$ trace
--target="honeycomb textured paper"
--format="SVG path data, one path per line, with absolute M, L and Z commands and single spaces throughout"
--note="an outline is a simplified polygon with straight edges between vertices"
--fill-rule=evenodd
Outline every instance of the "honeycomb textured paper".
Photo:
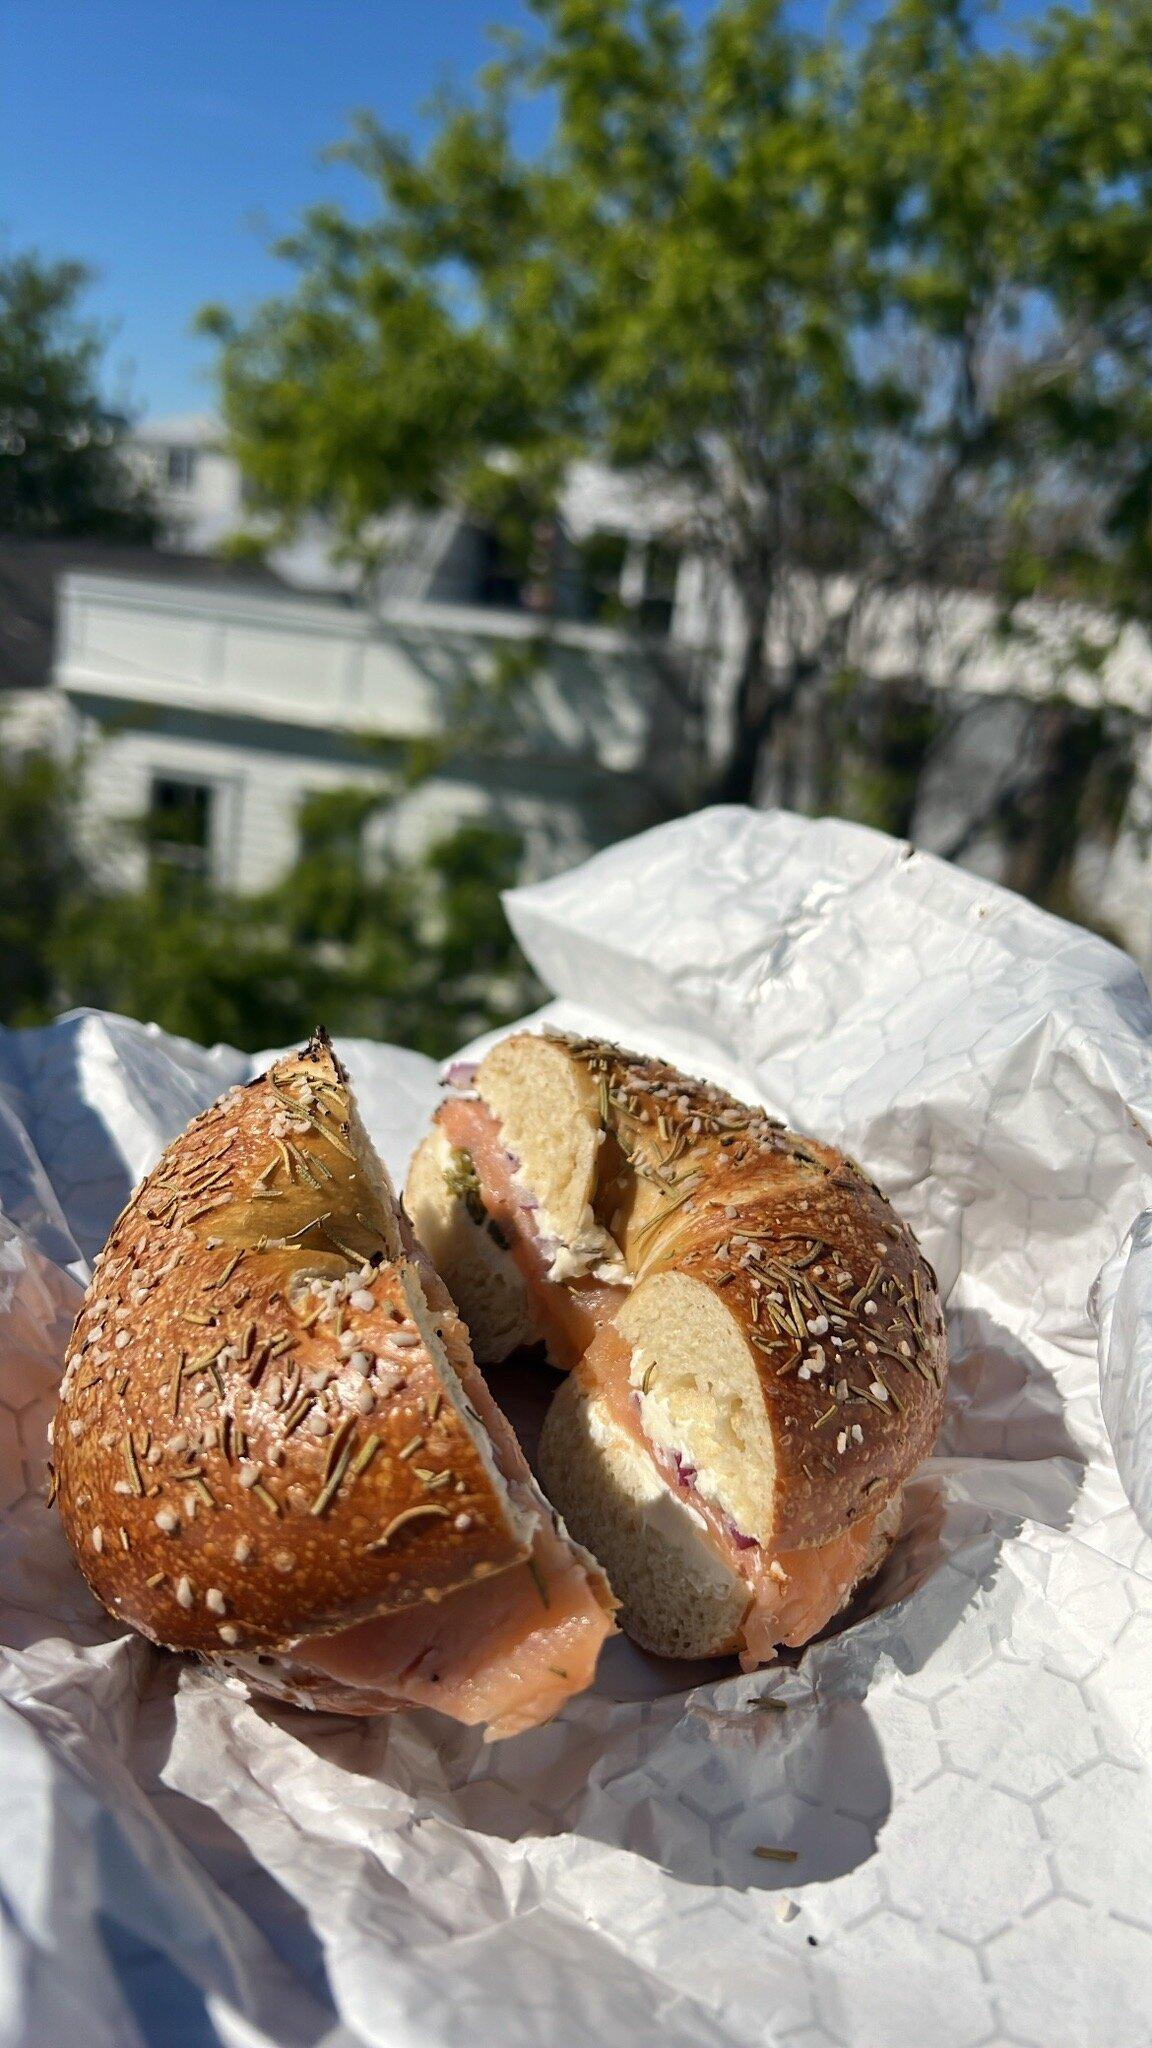
M 707 1668 L 663 1671 L 614 1642 L 595 1687 L 551 1726 L 497 1746 L 427 1714 L 359 1725 L 258 1706 L 114 1629 L 89 1598 L 39 1497 L 53 1387 L 89 1260 L 129 1189 L 194 1111 L 261 1064 L 92 1013 L 0 1040 L 0 2031 L 4 2048 L 260 2048 L 479 2048 L 617 2048 L 657 2040 L 676 2048 L 1145 2048 L 1152 2031 L 1152 1009 L 1136 968 L 1104 943 L 876 833 L 774 814 L 715 811 L 652 832 L 509 900 L 520 941 L 559 1000 L 545 1014 L 675 1058 L 856 1154 L 920 1235 L 946 1296 L 953 1368 L 939 1451 L 911 1488 L 902 1544 L 850 1623 L 788 1665 L 743 1678 Z M 369 1123 L 398 1175 L 437 1098 L 434 1068 L 410 1052 L 345 1045 Z M 758 1845 L 795 1850 L 794 1863 L 756 1858 Z

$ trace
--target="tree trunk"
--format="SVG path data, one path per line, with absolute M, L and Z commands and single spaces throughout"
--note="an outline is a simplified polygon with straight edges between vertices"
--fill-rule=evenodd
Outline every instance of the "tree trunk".
M 767 594 L 745 604 L 746 625 L 733 702 L 729 744 L 726 758 L 714 775 L 710 800 L 725 803 L 750 803 L 754 800 L 763 748 L 772 728 L 772 682 L 765 647 Z

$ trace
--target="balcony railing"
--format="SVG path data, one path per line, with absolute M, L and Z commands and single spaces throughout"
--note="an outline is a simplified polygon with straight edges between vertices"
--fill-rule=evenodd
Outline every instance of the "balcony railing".
M 484 717 L 489 742 L 519 751 L 592 756 L 604 767 L 624 772 L 638 765 L 647 748 L 657 690 L 656 677 L 640 640 L 615 627 L 564 622 L 550 626 L 531 615 L 458 604 L 396 602 L 380 615 L 336 601 L 182 586 L 100 574 L 72 574 L 62 584 L 56 682 L 72 698 L 177 708 L 227 718 L 395 738 L 430 738 L 458 729 L 476 707 L 504 706 L 500 734 L 493 742 L 493 719 Z

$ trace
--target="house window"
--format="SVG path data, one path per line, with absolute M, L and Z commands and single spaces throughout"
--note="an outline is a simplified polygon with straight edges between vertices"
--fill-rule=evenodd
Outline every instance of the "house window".
M 477 590 L 477 601 L 482 605 L 506 609 L 521 609 L 523 602 L 524 564 L 497 533 L 485 528 L 479 534 Z
M 165 468 L 166 483 L 170 488 L 183 491 L 191 490 L 195 482 L 197 463 L 197 449 L 184 445 L 171 445 L 166 449 Z
M 625 609 L 622 582 L 628 546 L 627 537 L 620 532 L 598 531 L 588 535 L 579 544 L 581 607 L 584 618 L 605 624 L 621 622 Z
M 664 637 L 670 632 L 674 614 L 681 553 L 679 549 L 662 540 L 652 540 L 647 545 L 644 567 L 643 593 L 639 605 L 639 623 L 643 631 Z
M 579 543 L 581 609 L 583 617 L 605 624 L 629 625 L 653 636 L 666 636 L 671 630 L 682 551 L 661 539 L 636 540 L 619 531 L 601 530 L 591 533 Z
M 214 791 L 210 784 L 181 778 L 156 776 L 152 779 L 146 829 L 146 837 L 152 864 L 156 867 L 198 880 L 208 879 L 210 869 Z

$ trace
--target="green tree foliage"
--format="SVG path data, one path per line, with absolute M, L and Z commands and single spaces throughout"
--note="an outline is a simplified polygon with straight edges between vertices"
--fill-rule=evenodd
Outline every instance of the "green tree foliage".
M 516 946 L 500 906 L 500 890 L 515 881 L 523 850 L 515 833 L 483 823 L 466 823 L 433 844 L 422 859 L 406 859 L 371 841 L 371 826 L 387 822 L 388 799 L 351 789 L 314 796 L 302 807 L 298 857 L 278 885 L 258 897 L 240 897 L 215 889 L 156 847 L 145 824 L 134 828 L 147 860 L 146 882 L 136 891 L 103 886 L 90 861 L 79 858 L 75 778 L 46 754 L 0 752 L 0 938 L 6 970 L 0 988 L 0 1024 L 23 1025 L 46 1021 L 62 1008 L 85 1005 L 116 1010 L 204 1043 L 222 1040 L 252 1051 L 300 1038 L 322 1020 L 334 1031 L 403 1043 L 439 1057 L 490 1025 L 514 1019 L 543 996 Z
M 371 832 L 374 825 L 387 825 L 388 802 L 363 791 L 342 790 L 308 798 L 300 814 L 300 850 L 294 865 L 277 887 L 253 906 L 255 919 L 280 935 L 288 958 L 311 961 L 319 993 L 307 996 L 314 1009 L 319 994 L 342 1031 L 401 1042 L 438 1056 L 497 1021 L 511 1020 L 541 997 L 518 951 L 500 905 L 500 892 L 516 880 L 523 850 L 517 833 L 484 823 L 465 823 L 430 845 L 422 859 L 402 858 Z
M 536 32 L 507 46 L 465 97 L 443 102 L 424 148 L 387 134 L 364 115 L 343 152 L 366 176 L 372 202 L 364 215 L 317 207 L 281 249 L 297 273 L 289 292 L 239 321 L 215 309 L 226 417 L 244 465 L 284 522 L 321 507 L 337 521 L 347 549 L 369 560 L 380 515 L 399 502 L 453 496 L 491 510 L 514 485 L 546 511 L 574 454 L 599 456 L 669 490 L 682 508 L 683 540 L 715 566 L 733 593 L 742 638 L 727 748 L 712 786 L 731 798 L 754 794 L 768 747 L 786 759 L 788 730 L 839 689 L 877 600 L 900 588 L 925 595 L 958 578 L 994 591 L 1006 615 L 1036 588 L 1077 589 L 1148 612 L 1152 519 L 1152 0 L 1095 0 L 1079 11 L 1056 5 L 1010 42 L 986 34 L 992 9 L 963 0 L 892 0 L 859 36 L 804 36 L 777 0 L 719 0 L 696 29 L 672 0 L 531 0 Z M 519 144 L 524 99 L 547 131 L 540 149 Z
M 57 992 L 50 939 L 83 883 L 72 848 L 71 821 L 72 779 L 45 753 L 0 750 L 0 962 L 0 1022 L 17 1026 L 42 1021 L 53 1012 Z
M 49 262 L 29 253 L 0 258 L 0 532 L 36 537 L 96 536 L 111 539 L 150 541 L 156 523 L 143 495 L 124 462 L 121 443 L 127 422 L 100 397 L 99 374 L 103 343 L 98 330 L 80 317 L 76 307 L 92 275 L 82 264 L 66 261 Z

